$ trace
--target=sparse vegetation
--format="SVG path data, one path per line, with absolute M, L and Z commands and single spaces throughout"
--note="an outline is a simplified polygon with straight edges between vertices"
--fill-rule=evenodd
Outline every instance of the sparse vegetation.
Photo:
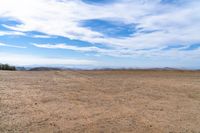
M 7 64 L 0 64 L 0 70 L 6 70 L 15 71 L 16 69 L 16 67 L 15 66 L 11 66 Z

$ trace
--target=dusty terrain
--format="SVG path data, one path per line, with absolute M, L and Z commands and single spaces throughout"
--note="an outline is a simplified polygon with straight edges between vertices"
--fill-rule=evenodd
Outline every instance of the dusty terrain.
M 31 132 L 44 133 L 51 132 L 68 133 L 79 132 L 116 133 L 120 132 L 145 133 L 200 133 L 200 72 L 172 71 L 51 71 L 41 72 L 34 71 L 28 72 L 14 72 L 0 71 L 0 132 Z

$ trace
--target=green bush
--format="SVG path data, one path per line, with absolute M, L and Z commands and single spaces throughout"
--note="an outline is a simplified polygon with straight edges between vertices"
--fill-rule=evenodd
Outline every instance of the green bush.
M 15 71 L 16 69 L 16 67 L 15 66 L 11 66 L 7 64 L 0 64 L 0 70 L 8 70 Z

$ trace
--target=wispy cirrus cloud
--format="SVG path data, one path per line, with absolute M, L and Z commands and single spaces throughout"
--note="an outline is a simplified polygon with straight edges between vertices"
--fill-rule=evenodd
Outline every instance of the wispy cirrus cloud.
M 76 59 L 68 58 L 54 58 L 38 56 L 28 55 L 18 54 L 4 53 L 0 53 L 0 62 L 2 63 L 6 63 L 19 66 L 23 66 L 38 65 L 55 65 L 53 66 L 60 65 L 92 65 L 96 65 L 99 63 L 93 60 Z
M 122 48 L 117 48 L 113 49 L 94 47 L 96 46 L 81 47 L 73 45 L 63 44 L 31 44 L 34 46 L 39 48 L 50 49 L 62 49 L 75 51 L 87 53 L 89 52 L 93 52 L 99 54 L 99 56 L 102 55 L 107 55 L 115 57 L 138 57 L 140 56 L 154 58 L 159 56 L 160 57 L 167 58 L 165 57 L 174 58 L 183 58 L 181 57 L 190 58 L 199 58 L 200 54 L 200 45 L 198 44 L 186 46 L 182 45 L 176 46 L 177 47 L 173 46 L 159 48 L 145 49 L 134 49 L 128 48 L 130 49 Z
M 12 31 L 0 31 L 0 36 L 25 36 L 26 34 L 22 32 Z
M 97 51 L 101 52 L 99 51 L 105 51 L 103 49 L 96 47 L 92 46 L 94 47 L 80 47 L 72 45 L 60 44 L 50 45 L 52 44 L 34 44 L 32 45 L 40 48 L 56 49 L 64 49 L 77 51 L 86 52 L 99 52 Z
M 0 47 L 3 46 L 1 47 L 6 47 L 19 48 L 23 48 L 23 49 L 27 47 L 15 45 L 11 45 L 2 43 L 0 43 Z
M 31 37 L 36 38 L 53 38 L 51 36 L 45 35 L 34 35 Z

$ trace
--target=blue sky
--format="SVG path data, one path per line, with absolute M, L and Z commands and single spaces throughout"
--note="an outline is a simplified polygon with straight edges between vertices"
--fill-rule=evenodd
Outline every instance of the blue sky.
M 138 67 L 142 68 L 161 67 L 168 67 L 196 69 L 200 68 L 200 1 L 196 0 L 0 0 L 0 62 L 20 66 L 62 66 L 69 67 L 92 68 L 112 67 L 113 68 L 133 68 Z

